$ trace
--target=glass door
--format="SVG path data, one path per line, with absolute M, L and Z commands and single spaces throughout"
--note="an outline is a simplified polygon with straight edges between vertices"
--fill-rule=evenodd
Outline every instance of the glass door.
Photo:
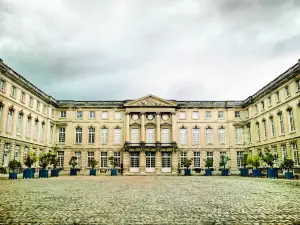
M 167 152 L 162 152 L 162 167 L 161 172 L 171 172 L 171 153 Z
M 155 152 L 146 152 L 146 165 L 145 172 L 150 172 L 154 173 L 155 171 Z
M 139 165 L 140 167 L 140 156 L 139 152 L 132 152 L 130 155 L 130 172 L 139 172 L 140 170 Z

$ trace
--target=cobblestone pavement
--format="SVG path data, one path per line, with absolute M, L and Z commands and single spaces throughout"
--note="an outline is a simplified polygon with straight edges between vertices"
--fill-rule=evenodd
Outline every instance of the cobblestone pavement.
M 34 224 L 208 224 L 300 224 L 300 209 L 300 181 L 275 180 L 258 178 L 224 177 L 212 177 L 194 176 L 190 177 L 164 176 L 123 176 L 113 177 L 99 176 L 95 177 L 83 176 L 73 177 L 64 176 L 56 178 L 12 181 L 0 179 L 0 223 L 9 224 L 29 223 Z

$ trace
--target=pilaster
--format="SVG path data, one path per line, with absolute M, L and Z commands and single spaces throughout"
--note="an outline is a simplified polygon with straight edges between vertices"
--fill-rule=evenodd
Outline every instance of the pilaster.
M 177 132 L 176 123 L 176 114 L 174 111 L 172 114 L 172 142 L 176 142 L 176 130 Z
M 172 174 L 175 175 L 177 174 L 178 170 L 178 157 L 179 151 L 174 152 L 173 150 L 172 157 Z
M 123 157 L 124 175 L 128 175 L 129 174 L 130 162 L 130 153 L 128 152 L 124 152 Z
M 4 143 L 5 145 L 4 140 L 1 140 L 0 143 L 0 166 L 4 165 L 3 164 L 3 160 L 4 148 Z
M 156 156 L 155 154 L 156 160 L 156 174 L 159 174 L 157 175 L 161 174 L 162 160 L 161 152 L 160 151 L 156 152 Z
M 140 175 L 145 175 L 146 160 L 146 155 L 144 151 L 141 151 L 140 154 Z
M 161 131 L 160 116 L 160 112 L 157 112 L 156 115 L 156 142 L 161 142 L 161 133 L 160 135 Z
M 145 113 L 143 112 L 141 112 L 141 142 L 145 142 Z
M 130 129 L 129 125 L 130 121 L 130 114 L 128 113 L 126 113 L 125 118 L 126 116 L 125 127 L 126 125 L 125 132 L 125 142 L 129 142 L 130 139 L 129 134 Z

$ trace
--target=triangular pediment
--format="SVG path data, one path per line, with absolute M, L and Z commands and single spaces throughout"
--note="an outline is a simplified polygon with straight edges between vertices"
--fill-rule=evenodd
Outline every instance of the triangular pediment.
M 136 100 L 131 101 L 123 105 L 126 107 L 176 107 L 177 105 L 176 103 L 162 99 L 156 96 L 151 95 L 147 95 L 147 96 L 140 98 Z

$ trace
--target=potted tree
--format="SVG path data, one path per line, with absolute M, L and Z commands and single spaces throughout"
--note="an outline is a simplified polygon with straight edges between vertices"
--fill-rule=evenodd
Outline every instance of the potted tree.
M 95 167 L 97 166 L 98 162 L 97 160 L 93 159 L 91 159 L 90 162 L 90 168 L 91 166 L 90 172 L 90 176 L 96 176 L 96 171 Z
M 248 162 L 251 166 L 252 165 L 253 168 L 252 168 L 252 176 L 255 177 L 262 177 L 262 173 L 260 167 L 259 169 L 260 165 L 260 161 L 261 159 L 259 155 L 255 155 L 254 157 L 253 155 L 253 158 L 248 160 Z M 255 169 L 253 169 L 254 168 L 255 166 Z
M 232 159 L 229 158 L 229 157 L 223 154 L 220 156 L 220 164 L 219 162 L 220 167 L 224 167 L 221 169 L 221 175 L 224 176 L 228 176 L 229 174 L 229 169 L 226 169 L 227 162 Z
M 191 176 L 191 171 L 190 167 L 192 163 L 192 160 L 194 159 L 188 159 L 186 158 L 183 162 L 183 164 L 186 169 L 184 169 L 184 175 L 187 176 Z
M 262 155 L 262 158 L 264 162 L 268 165 L 267 172 L 267 178 L 278 178 L 278 168 L 273 168 L 275 157 L 272 153 L 268 152 L 264 155 Z
M 42 170 L 39 170 L 39 178 L 48 178 L 48 171 L 47 166 L 49 165 L 50 161 L 50 157 L 51 157 L 50 153 L 44 153 L 39 156 L 39 166 L 42 167 Z
M 17 170 L 21 167 L 21 163 L 19 161 L 15 160 L 11 160 L 8 165 L 10 171 L 9 173 L 9 177 L 10 181 L 12 179 L 17 179 Z
M 24 158 L 24 163 L 26 167 L 27 165 L 27 168 L 23 170 L 23 179 L 26 178 L 26 179 L 29 178 L 29 179 L 34 178 L 34 170 L 35 172 L 34 168 L 31 168 L 32 165 L 36 162 L 37 158 L 36 154 L 35 152 L 31 153 L 33 152 L 28 152 L 26 156 Z
M 70 172 L 70 176 L 77 176 L 77 169 L 74 167 L 76 167 L 78 163 L 77 162 L 77 158 L 74 156 L 72 156 L 69 162 L 69 164 L 71 167 Z
M 205 176 L 212 176 L 212 174 L 213 160 L 211 158 L 207 158 L 205 161 L 205 167 L 208 169 L 205 169 Z
M 285 179 L 293 179 L 293 172 L 291 171 L 294 165 L 294 161 L 291 159 L 284 159 L 283 163 L 281 164 L 281 168 L 285 169 L 286 170 L 284 176 Z
M 249 170 L 250 169 L 246 168 L 249 163 L 249 161 L 248 154 L 246 153 L 244 153 L 241 159 L 241 165 L 244 167 L 239 169 L 240 171 L 241 176 L 249 176 Z
M 117 170 L 118 169 L 114 168 L 118 166 L 118 163 L 115 157 L 111 156 L 110 158 L 109 156 L 109 160 L 112 167 L 111 170 L 111 176 L 117 176 Z
M 51 177 L 58 177 L 59 175 L 59 169 L 57 169 L 58 161 L 57 156 L 58 155 L 54 154 L 52 156 L 51 154 L 50 164 L 54 165 L 53 166 L 53 168 L 51 170 Z

